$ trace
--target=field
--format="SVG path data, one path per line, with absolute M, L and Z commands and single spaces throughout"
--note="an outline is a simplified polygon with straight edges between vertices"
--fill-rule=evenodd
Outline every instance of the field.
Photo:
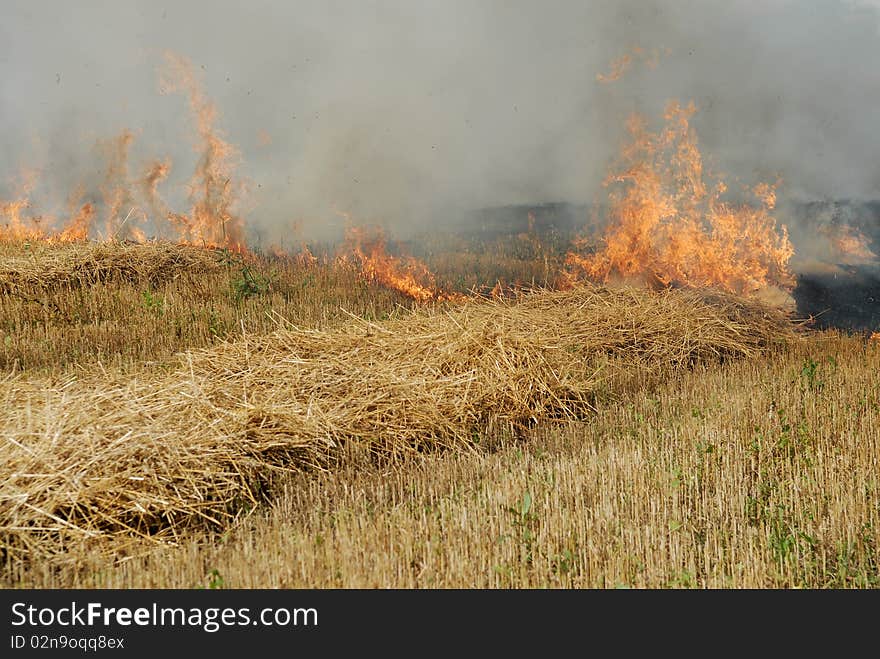
M 805 329 L 780 310 L 751 299 L 718 292 L 584 286 L 552 292 L 563 259 L 522 235 L 498 246 L 427 245 L 421 255 L 450 299 L 419 304 L 363 275 L 363 263 L 343 259 L 262 256 L 168 244 L 8 243 L 0 246 L 0 314 L 4 450 L 0 491 L 2 582 L 5 587 L 877 587 L 880 583 L 880 385 L 880 340 Z M 488 293 L 498 279 L 518 288 Z

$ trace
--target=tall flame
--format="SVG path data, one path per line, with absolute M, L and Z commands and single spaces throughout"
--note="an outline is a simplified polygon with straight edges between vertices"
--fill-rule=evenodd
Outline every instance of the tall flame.
M 195 117 L 199 140 L 196 146 L 199 158 L 196 170 L 190 182 L 190 199 L 193 205 L 188 219 L 179 215 L 172 219 L 187 232 L 186 240 L 194 243 L 225 246 L 237 249 L 245 249 L 243 220 L 233 211 L 237 198 L 238 188 L 232 181 L 239 152 L 221 136 L 215 126 L 217 113 L 215 105 L 206 95 L 190 61 L 176 53 L 165 52 L 165 65 L 160 76 L 160 92 L 164 94 L 181 91 L 188 95 L 190 108 Z
M 621 169 L 610 174 L 603 184 L 610 189 L 610 220 L 599 251 L 589 254 L 572 251 L 567 256 L 570 277 L 606 281 L 616 278 L 637 279 L 655 286 L 680 285 L 694 287 L 712 286 L 739 293 L 753 293 L 770 286 L 792 289 L 796 281 L 787 265 L 794 251 L 784 226 L 779 229 L 770 213 L 775 205 L 775 185 L 762 184 L 752 191 L 758 201 L 757 205 L 735 205 L 720 201 L 727 188 L 720 180 L 707 185 L 695 132 L 689 123 L 696 110 L 692 102 L 686 108 L 672 101 L 665 112 L 666 127 L 659 133 L 649 132 L 643 119 L 634 114 L 627 124 L 633 141 L 623 148 Z M 581 239 L 576 246 L 582 250 L 587 244 Z
M 104 174 L 104 181 L 101 187 L 101 193 L 104 198 L 104 206 L 106 214 L 105 227 L 107 238 L 123 237 L 119 234 L 125 229 L 123 224 L 131 217 L 130 213 L 135 204 L 131 192 L 131 186 L 128 179 L 128 152 L 135 135 L 129 130 L 124 130 L 118 136 L 102 143 L 101 148 L 106 158 L 107 168 Z
M 6 240 L 26 240 L 41 237 L 42 232 L 34 226 L 27 226 L 23 220 L 22 215 L 23 211 L 29 207 L 30 203 L 28 197 L 23 197 L 10 201 L 6 201 L 0 200 L 0 217 L 4 223 L 0 227 L 0 237 Z
M 36 183 L 38 175 L 38 171 L 23 168 L 19 175 L 18 189 L 12 200 L 0 200 L 0 239 L 18 241 L 39 239 L 43 235 L 43 231 L 39 226 L 39 218 L 28 217 L 27 221 L 23 214 L 30 206 L 30 196 Z
M 171 160 L 157 160 L 148 165 L 139 183 L 141 193 L 145 201 L 146 207 L 151 216 L 155 228 L 163 227 L 161 220 L 168 220 L 169 210 L 158 191 L 158 187 L 168 176 L 171 166 Z
M 55 238 L 60 242 L 79 242 L 86 241 L 89 236 L 89 231 L 95 215 L 95 209 L 93 204 L 87 202 L 80 207 L 78 211 L 71 219 L 65 227 Z

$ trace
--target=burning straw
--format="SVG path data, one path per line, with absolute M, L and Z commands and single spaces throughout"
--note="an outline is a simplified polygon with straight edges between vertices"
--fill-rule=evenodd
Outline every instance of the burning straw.
M 656 293 L 638 290 L 578 287 L 569 291 L 536 293 L 511 301 L 469 301 L 453 308 L 422 309 L 378 324 L 354 319 L 348 326 L 326 331 L 289 329 L 182 355 L 175 371 L 131 378 L 104 372 L 81 380 L 37 381 L 10 376 L 0 386 L 5 412 L 0 423 L 6 444 L 0 464 L 0 543 L 6 562 L 56 556 L 82 541 L 102 550 L 119 549 L 121 540 L 142 537 L 171 541 L 190 528 L 226 526 L 268 493 L 279 474 L 292 470 L 333 467 L 352 448 L 390 458 L 430 448 L 472 450 L 480 437 L 499 430 L 518 432 L 551 419 L 584 419 L 605 399 L 666 371 L 729 357 L 747 357 L 791 336 L 791 326 L 782 313 L 739 298 L 681 290 Z

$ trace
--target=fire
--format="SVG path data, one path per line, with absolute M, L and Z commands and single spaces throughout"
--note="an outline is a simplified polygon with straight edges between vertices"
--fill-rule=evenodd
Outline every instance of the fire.
M 158 192 L 158 187 L 167 177 L 171 168 L 171 160 L 159 160 L 149 164 L 139 182 L 141 193 L 145 201 L 146 207 L 151 214 L 154 226 L 158 224 L 159 218 L 164 218 L 170 225 L 169 210 Z
M 299 248 L 297 252 L 293 252 L 292 249 L 283 246 L 279 244 L 272 244 L 266 249 L 267 253 L 278 259 L 289 260 L 304 268 L 314 267 L 319 264 L 319 258 L 314 255 L 312 251 L 304 240 L 299 240 Z M 294 236 L 299 232 L 300 224 L 299 220 L 291 223 L 291 232 Z
M 89 232 L 92 222 L 95 216 L 95 209 L 92 203 L 85 203 L 61 232 L 54 238 L 60 242 L 78 242 L 88 240 Z
M 624 147 L 619 165 L 603 182 L 609 190 L 610 221 L 598 246 L 581 239 L 566 257 L 567 271 L 560 285 L 568 285 L 580 277 L 592 280 L 634 279 L 655 286 L 713 286 L 740 293 L 754 293 L 773 287 L 789 290 L 796 283 L 787 263 L 794 253 L 784 226 L 777 228 L 773 215 L 777 184 L 759 184 L 751 192 L 756 201 L 750 205 L 736 205 L 721 200 L 727 189 L 722 182 L 706 176 L 691 119 L 695 111 L 693 103 L 684 108 L 673 102 L 667 107 L 665 128 L 651 133 L 643 119 L 634 115 L 628 123 L 632 141 Z M 167 159 L 155 159 L 130 173 L 130 153 L 136 134 L 128 129 L 100 144 L 105 165 L 99 190 L 76 189 L 68 199 L 67 222 L 57 228 L 48 216 L 28 217 L 37 172 L 22 177 L 23 182 L 7 202 L 0 199 L 0 239 L 78 241 L 91 238 L 147 240 L 147 228 L 156 236 L 196 245 L 246 251 L 243 221 L 237 209 L 244 188 L 235 178 L 239 154 L 217 129 L 217 111 L 188 59 L 167 52 L 160 76 L 160 93 L 185 93 L 195 120 L 197 165 L 190 180 L 187 212 L 175 212 L 163 199 L 159 189 L 167 180 L 173 163 Z M 426 265 L 412 256 L 388 254 L 386 236 L 379 230 L 355 226 L 350 214 L 336 210 L 347 222 L 342 260 L 355 263 L 367 280 L 399 291 L 419 302 L 460 299 L 464 296 L 443 291 Z M 612 64 L 610 73 L 598 77 L 603 83 L 618 79 L 637 62 L 654 67 L 662 53 L 636 48 Z M 548 282 L 551 262 L 537 232 L 535 213 L 528 213 L 528 230 L 516 237 L 534 259 L 543 258 Z M 841 253 L 874 258 L 864 236 L 855 230 L 830 238 Z M 502 298 L 521 284 L 506 285 L 500 279 L 489 295 Z M 303 243 L 297 260 L 305 265 L 315 265 L 318 260 Z
M 770 212 L 775 205 L 775 185 L 760 184 L 752 192 L 759 202 L 755 205 L 736 205 L 720 201 L 727 188 L 721 181 L 707 182 L 695 133 L 690 126 L 690 119 L 696 111 L 693 103 L 684 108 L 672 101 L 665 112 L 666 127 L 659 133 L 649 132 L 643 119 L 636 115 L 629 119 L 628 128 L 633 140 L 623 150 L 621 168 L 608 176 L 603 185 L 610 188 L 610 221 L 598 251 L 585 255 L 577 251 L 569 252 L 566 260 L 572 280 L 582 277 L 606 282 L 616 278 L 640 280 L 654 286 L 718 287 L 733 292 L 749 294 L 773 286 L 791 290 L 796 282 L 788 264 L 794 252 L 785 227 L 778 228 Z M 575 244 L 579 251 L 588 246 L 584 239 Z
M 164 94 L 180 91 L 187 92 L 191 111 L 195 115 L 199 138 L 196 148 L 200 158 L 195 172 L 190 182 L 190 200 L 193 205 L 189 217 L 177 215 L 171 220 L 187 233 L 180 238 L 188 242 L 228 247 L 240 250 L 245 248 L 243 220 L 233 211 L 239 191 L 233 180 L 238 153 L 234 147 L 222 138 L 215 126 L 217 114 L 215 105 L 205 94 L 189 60 L 168 51 L 165 55 L 166 65 L 160 77 L 160 92 Z
M 615 59 L 610 64 L 608 74 L 597 74 L 596 78 L 598 82 L 605 83 L 614 82 L 621 79 L 632 67 L 634 63 L 639 61 L 644 63 L 647 67 L 653 69 L 658 66 L 661 56 L 667 56 L 671 53 L 670 49 L 666 48 L 661 49 L 657 48 L 648 51 L 636 45 L 627 53 Z
M 37 170 L 22 169 L 19 176 L 19 183 L 17 192 L 12 200 L 6 200 L 0 199 L 0 239 L 12 241 L 22 241 L 40 239 L 44 232 L 39 226 L 39 222 L 42 218 L 29 217 L 25 220 L 24 213 L 31 207 L 30 196 L 36 184 L 38 174 Z
M 319 261 L 318 257 L 315 256 L 307 245 L 303 242 L 300 246 L 300 251 L 293 256 L 296 263 L 303 267 L 312 267 L 317 265 Z
M 386 250 L 386 238 L 381 229 L 349 226 L 345 231 L 345 242 L 341 258 L 345 259 L 348 254 L 352 255 L 359 266 L 366 280 L 398 291 L 419 302 L 439 301 L 459 299 L 459 295 L 443 292 L 437 287 L 435 277 L 423 262 L 409 256 L 392 256 Z
M 880 331 L 875 331 L 870 335 L 869 339 L 875 341 L 880 341 Z
M 105 236 L 109 239 L 126 237 L 126 225 L 131 218 L 135 204 L 130 185 L 128 168 L 129 150 L 134 140 L 134 135 L 131 131 L 125 130 L 116 137 L 101 143 L 100 146 L 107 163 L 104 179 L 101 189 L 106 214 L 105 221 Z
M 10 201 L 0 201 L 0 217 L 4 221 L 0 229 L 0 236 L 5 240 L 21 241 L 36 239 L 42 237 L 42 231 L 31 222 L 30 226 L 26 225 L 21 215 L 30 205 L 29 199 L 25 197 Z
M 825 227 L 822 231 L 829 240 L 839 262 L 849 265 L 869 263 L 877 259 L 877 255 L 869 247 L 870 239 L 858 229 L 848 225 L 840 225 L 835 227 Z
M 238 251 L 246 251 L 243 221 L 234 211 L 241 187 L 233 182 L 237 155 L 236 149 L 222 138 L 215 126 L 217 113 L 214 104 L 207 98 L 189 60 L 171 53 L 165 53 L 165 66 L 160 73 L 160 92 L 165 93 L 183 91 L 188 95 L 190 108 L 196 118 L 198 163 L 189 185 L 190 213 L 172 212 L 159 194 L 159 186 L 167 179 L 171 166 L 170 160 L 156 160 L 148 165 L 139 179 L 132 179 L 129 172 L 129 154 L 136 135 L 127 129 L 115 137 L 99 142 L 99 151 L 106 164 L 99 190 L 101 202 L 97 207 L 93 201 L 82 203 L 83 189 L 76 189 L 69 199 L 69 221 L 56 227 L 51 217 L 24 217 L 30 206 L 30 192 L 36 182 L 36 174 L 28 176 L 20 192 L 10 201 L 0 200 L 0 239 L 11 240 L 45 239 L 58 242 L 90 239 L 94 230 L 104 240 L 125 239 L 139 241 L 147 241 L 146 226 L 158 237 L 211 247 L 225 247 Z M 103 228 L 93 226 L 99 212 L 103 220 Z
M 631 54 L 626 54 L 611 61 L 609 73 L 605 74 L 597 74 L 596 78 L 598 82 L 606 83 L 618 80 L 630 69 L 633 59 Z

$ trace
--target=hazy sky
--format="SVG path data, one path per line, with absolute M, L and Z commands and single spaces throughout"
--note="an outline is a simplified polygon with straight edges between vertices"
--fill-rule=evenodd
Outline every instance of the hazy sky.
M 79 180 L 96 188 L 104 167 L 93 145 L 128 128 L 136 134 L 130 166 L 135 177 L 151 158 L 170 157 L 175 164 L 161 191 L 180 210 L 195 159 L 193 122 L 183 95 L 159 95 L 157 72 L 166 48 L 192 60 L 219 111 L 217 125 L 241 153 L 241 174 L 253 183 L 245 207 L 249 223 L 271 233 L 281 231 L 294 218 L 331 233 L 341 225 L 334 206 L 366 220 L 421 227 L 477 206 L 552 201 L 592 202 L 621 141 L 626 115 L 639 110 L 657 127 L 667 99 L 694 100 L 699 110 L 694 122 L 709 167 L 750 183 L 783 177 L 783 198 L 880 197 L 880 135 L 876 113 L 880 103 L 880 34 L 877 3 L 831 0 L 569 1 L 527 2 L 478 0 L 322 1 L 290 0 L 131 2 L 4 0 L 0 3 L 0 198 L 10 195 L 21 166 L 43 170 L 33 197 L 50 211 Z M 634 47 L 670 49 L 654 69 L 637 62 L 617 83 L 601 84 L 595 77 Z

